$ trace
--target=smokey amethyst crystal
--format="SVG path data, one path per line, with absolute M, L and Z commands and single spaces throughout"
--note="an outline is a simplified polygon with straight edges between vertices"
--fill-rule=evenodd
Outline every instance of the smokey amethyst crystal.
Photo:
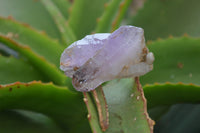
M 64 71 L 66 75 L 72 78 L 72 83 L 76 90 L 84 92 L 86 91 L 90 91 L 94 89 L 104 82 L 110 80 L 124 78 L 140 76 L 145 74 L 153 69 L 153 64 L 154 58 L 153 53 L 149 52 L 148 48 L 145 45 L 144 33 L 142 28 L 131 26 L 121 26 L 121 27 L 112 33 L 113 34 L 107 33 L 99 33 L 91 35 L 88 35 L 84 38 L 80 40 L 75 42 L 65 49 L 61 56 L 60 65 L 60 69 Z

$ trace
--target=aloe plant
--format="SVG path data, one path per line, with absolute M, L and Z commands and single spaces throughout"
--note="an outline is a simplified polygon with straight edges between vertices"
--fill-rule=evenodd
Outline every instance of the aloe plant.
M 200 76 L 199 72 L 200 64 L 200 45 L 199 12 L 200 4 L 198 0 L 189 1 L 185 0 L 164 1 L 156 0 L 146 0 L 141 8 L 133 14 L 132 12 L 135 7 L 131 0 L 72 0 L 42 0 L 38 1 L 28 0 L 16 0 L 14 1 L 0 0 L 0 91 L 0 132 L 7 133 L 25 133 L 29 132 L 48 133 L 83 133 L 95 132 L 100 133 L 104 132 L 108 133 L 125 132 L 123 133 L 139 132 L 151 132 L 160 133 L 171 132 L 178 133 L 199 132 L 199 114 L 200 108 L 198 104 L 200 100 Z M 72 85 L 71 79 L 64 74 L 59 68 L 60 64 L 60 57 L 65 48 L 74 42 L 81 39 L 85 36 L 95 33 L 110 33 L 117 29 L 121 25 L 133 25 L 143 27 L 148 49 L 155 55 L 154 70 L 145 75 L 140 77 L 141 86 L 137 78 L 132 78 L 108 81 L 102 85 L 102 89 L 97 88 L 95 92 L 82 93 L 75 90 Z M 109 124 L 106 130 L 102 130 L 101 120 L 103 115 L 104 119 L 109 119 Z M 103 90 L 105 97 L 101 95 Z M 101 115 L 99 108 L 103 110 Z M 106 115 L 108 110 L 109 116 Z

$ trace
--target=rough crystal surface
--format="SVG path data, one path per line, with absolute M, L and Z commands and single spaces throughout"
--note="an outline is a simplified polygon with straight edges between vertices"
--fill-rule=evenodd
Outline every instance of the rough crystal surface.
M 153 53 L 149 52 L 148 48 L 145 45 L 144 33 L 142 28 L 131 26 L 122 26 L 111 34 L 107 33 L 104 33 L 89 35 L 82 39 L 74 43 L 64 50 L 61 57 L 61 64 L 60 68 L 64 71 L 66 75 L 72 78 L 72 83 L 76 90 L 81 91 L 90 91 L 94 89 L 104 82 L 118 78 L 124 78 L 131 77 L 140 76 L 145 74 L 153 69 L 153 64 L 154 58 Z

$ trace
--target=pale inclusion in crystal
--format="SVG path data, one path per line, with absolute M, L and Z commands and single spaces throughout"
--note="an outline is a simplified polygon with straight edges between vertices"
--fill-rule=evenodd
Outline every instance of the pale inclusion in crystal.
M 111 34 L 107 33 L 99 33 L 91 35 L 88 35 L 84 38 L 80 40 L 75 42 L 65 49 L 61 56 L 60 68 L 64 71 L 66 75 L 72 78 L 72 83 L 76 90 L 81 91 L 90 91 L 94 89 L 104 82 L 110 80 L 123 78 L 140 76 L 145 74 L 153 69 L 153 64 L 154 58 L 153 53 L 149 52 L 148 48 L 145 45 L 144 33 L 142 28 L 131 26 L 122 26 Z

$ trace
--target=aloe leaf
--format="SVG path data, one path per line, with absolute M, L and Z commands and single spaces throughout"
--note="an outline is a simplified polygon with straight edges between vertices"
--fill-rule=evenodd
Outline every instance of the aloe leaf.
M 143 85 L 150 84 L 149 88 L 148 90 L 148 86 L 144 86 L 144 91 L 148 101 L 149 108 L 154 107 L 159 107 L 165 105 L 172 105 L 180 103 L 197 103 L 199 95 L 199 79 L 200 78 L 198 73 L 200 64 L 199 61 L 200 45 L 200 39 L 196 38 L 184 37 L 179 38 L 171 38 L 163 40 L 159 40 L 149 43 L 149 49 L 155 54 L 154 70 L 140 78 Z M 171 120 L 170 123 L 175 124 L 181 122 L 181 118 L 180 121 L 177 118 L 175 121 Z M 179 113 L 183 114 L 180 118 L 185 116 L 183 112 L 185 111 L 180 109 Z M 158 123 L 154 128 L 161 128 Z M 165 97 L 165 99 L 161 99 L 161 95 Z M 192 110 L 187 114 L 193 114 Z M 162 123 L 164 125 L 168 123 L 167 121 Z M 183 84 L 176 84 L 179 82 L 183 82 Z M 166 113 L 167 112 L 162 112 L 161 116 Z M 171 85 L 165 83 L 169 81 Z M 196 123 L 191 120 L 190 123 Z M 172 131 L 166 130 L 167 133 Z M 185 110 L 190 108 L 185 107 Z M 195 85 L 188 85 L 192 83 Z M 158 84 L 153 85 L 155 82 Z M 182 126 L 178 128 L 183 128 Z M 174 112 L 175 114 L 178 112 Z M 156 123 L 158 122 L 160 121 L 156 121 Z M 196 93 L 196 95 L 193 94 Z
M 148 100 L 148 108 L 156 107 L 157 106 L 170 105 L 184 103 L 199 103 L 200 99 L 199 94 L 200 96 L 200 86 L 191 84 L 187 84 L 179 83 L 175 84 L 167 83 L 166 84 L 162 84 L 148 85 L 144 86 L 144 89 L 145 95 Z
M 133 0 L 123 0 L 125 1 L 119 0 L 111 0 L 113 1 L 109 1 L 111 2 L 105 5 L 105 10 L 103 14 L 99 19 L 98 17 L 98 21 L 97 26 L 95 31 L 98 32 L 108 32 L 112 31 L 112 32 L 118 28 L 119 28 L 119 27 L 126 12 L 132 1 Z
M 17 59 L 13 57 L 5 57 L 0 55 L 0 84 L 6 84 L 16 82 L 16 80 L 18 81 L 25 82 L 29 82 L 35 80 L 39 80 L 46 81 L 45 77 L 38 72 L 30 63 L 26 62 L 21 59 Z
M 60 34 L 53 20 L 42 4 L 39 1 L 35 0 L 21 0 L 13 1 L 1 0 L 0 3 L 0 16 L 9 17 L 13 16 L 12 17 L 19 21 L 30 24 L 30 25 L 39 30 L 45 31 L 48 35 L 59 40 L 61 40 Z
M 45 115 L 49 117 L 58 124 L 62 128 L 67 132 L 73 129 L 74 125 L 81 127 L 82 131 L 88 131 L 89 127 L 85 117 L 86 110 L 84 105 L 80 94 L 72 92 L 65 87 L 62 87 L 56 86 L 51 83 L 47 83 L 45 84 L 40 82 L 36 82 L 24 83 L 17 82 L 9 85 L 1 86 L 0 87 L 0 100 L 0 110 L 17 109 L 24 110 L 28 110 L 33 112 L 37 112 Z M 85 126 L 80 126 L 78 125 L 83 125 Z
M 148 112 L 151 118 L 156 121 L 155 123 L 156 123 L 154 127 L 157 126 L 157 120 L 158 122 L 162 117 L 162 116 L 166 114 L 169 110 L 171 106 L 167 106 L 163 105 L 165 106 L 159 106 L 152 108 L 149 109 L 148 107 Z
M 57 26 L 61 34 L 63 41 L 64 44 L 68 44 L 68 45 L 75 41 L 76 39 L 76 38 L 73 32 L 69 26 L 67 28 L 67 22 L 63 15 L 52 1 L 50 0 L 46 1 L 48 0 L 43 0 L 40 2 L 42 2 L 51 15 Z
M 134 82 L 133 79 L 123 79 L 119 81 L 117 80 L 116 80 L 109 83 L 104 86 L 104 90 L 108 105 L 108 107 L 110 115 L 110 124 L 108 129 L 106 132 L 110 133 L 121 132 L 144 132 L 146 133 L 151 132 L 152 128 L 152 122 L 148 117 L 146 113 L 146 102 L 144 97 L 142 88 L 139 88 Z M 133 86 L 134 83 L 134 87 Z
M 24 46 L 28 46 L 35 52 L 39 55 L 44 57 L 49 61 L 54 64 L 58 67 L 60 63 L 59 64 L 60 58 L 60 54 L 62 53 L 63 49 L 59 44 L 59 43 L 42 34 L 38 32 L 32 28 L 26 25 L 21 24 L 11 19 L 7 19 L 0 17 L 0 34 L 4 34 L 3 35 L 8 37 L 11 38 L 17 42 L 22 44 Z
M 103 93 L 103 89 L 102 86 L 99 86 L 99 87 L 92 91 L 93 98 L 95 102 L 96 107 L 98 112 L 99 123 L 101 127 L 102 131 L 106 131 L 106 130 L 109 126 L 109 114 L 108 107 L 104 92 Z
M 148 45 L 148 47 L 154 54 L 155 58 L 154 67 L 153 71 L 152 71 L 145 75 L 141 77 L 141 82 L 143 85 L 148 84 L 154 84 L 155 82 L 162 83 L 169 82 L 173 83 L 182 82 L 187 84 L 191 83 L 199 85 L 200 83 L 199 78 L 200 80 L 200 76 L 198 73 L 200 70 L 200 64 L 199 60 L 200 54 L 200 39 L 196 38 L 184 37 L 180 37 L 182 38 L 171 38 L 164 40 L 159 40 L 152 42 Z
M 19 133 L 40 133 L 64 133 L 61 128 L 56 125 L 56 123 L 49 118 L 41 114 L 28 111 L 8 110 L 10 111 L 1 111 L 0 114 L 0 119 L 1 117 L 0 124 L 0 128 L 1 132 L 6 133 L 14 133 L 12 132 Z
M 191 132 L 192 133 L 196 133 L 200 132 L 199 125 L 200 119 L 199 113 L 200 109 L 200 105 L 188 104 L 179 104 L 171 107 L 168 113 L 163 116 L 157 123 L 157 126 L 155 126 L 155 133 L 187 133 Z
M 127 12 L 128 8 L 130 5 L 132 1 L 133 0 L 124 0 L 120 5 L 119 9 L 117 13 L 117 15 L 112 23 L 112 27 L 111 31 L 113 31 L 117 29 L 117 27 L 118 29 L 124 17 L 126 12 Z
M 55 4 L 53 5 L 57 5 L 56 6 L 65 18 L 66 20 L 69 16 L 69 9 L 71 5 L 70 0 L 53 0 L 51 1 Z
M 106 3 L 105 10 L 106 11 L 104 11 L 102 16 L 99 18 L 98 19 L 97 28 L 96 26 L 95 32 L 99 33 L 104 32 L 109 32 L 111 29 L 112 22 L 115 17 L 116 14 L 119 6 L 122 0 L 111 0 L 107 5 Z
M 106 4 L 107 0 L 74 0 L 71 11 L 70 10 L 69 23 L 69 27 L 71 27 L 77 37 L 77 39 L 81 39 L 82 38 L 86 35 L 91 33 L 94 29 L 96 25 L 97 18 L 103 13 L 104 7 L 103 9 L 105 2 Z
M 99 123 L 97 111 L 94 104 L 93 105 L 93 100 L 89 93 L 83 93 L 84 95 L 84 101 L 86 105 L 88 111 L 88 115 L 87 115 L 89 123 L 90 123 L 90 126 L 93 133 L 103 133 L 100 126 L 100 123 Z
M 170 35 L 176 36 L 180 36 L 186 33 L 192 36 L 200 36 L 200 26 L 199 24 L 200 18 L 199 14 L 200 2 L 199 0 L 191 0 L 193 1 L 183 0 L 164 1 L 156 0 L 147 0 L 143 8 L 139 11 L 138 12 L 136 16 L 135 15 L 130 23 L 130 24 L 141 27 L 145 29 L 145 35 L 147 40 L 154 40 L 158 38 L 158 37 L 165 38 L 169 36 Z
M 62 85 L 67 84 L 65 83 L 69 81 L 67 81 L 65 75 L 58 70 L 55 65 L 52 64 L 47 61 L 43 58 L 32 51 L 29 47 L 25 46 L 22 45 L 4 36 L 0 35 L 0 42 L 1 42 L 11 48 L 18 52 L 29 60 L 34 66 L 35 67 L 39 70 L 46 76 L 51 80 L 57 84 Z
M 109 126 L 107 130 L 105 131 L 106 133 L 127 132 L 143 132 L 148 133 L 152 132 L 153 125 L 153 121 L 149 118 L 147 113 L 146 110 L 146 101 L 144 97 L 142 88 L 135 84 L 133 88 L 134 80 L 132 79 L 122 79 L 120 80 L 114 80 L 106 84 L 103 88 L 108 105 L 109 115 Z M 92 127 L 93 131 L 96 129 L 95 132 L 100 133 L 101 133 L 100 126 L 99 127 L 95 127 L 95 126 L 98 121 L 99 120 L 93 121 L 90 120 L 96 118 L 97 113 L 96 115 L 93 111 L 91 115 L 89 110 L 89 121 Z M 94 103 L 90 102 L 89 105 L 93 104 Z M 90 108 L 90 110 L 94 107 Z

